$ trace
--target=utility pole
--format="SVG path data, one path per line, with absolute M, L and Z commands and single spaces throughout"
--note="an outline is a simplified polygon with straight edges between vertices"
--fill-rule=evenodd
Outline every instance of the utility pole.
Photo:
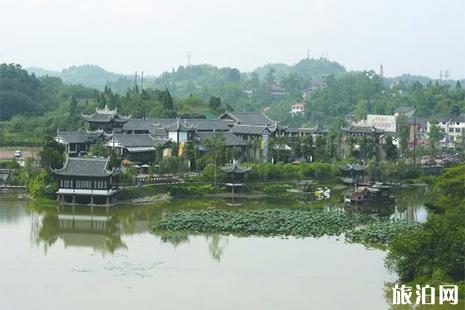
M 141 72 L 141 77 L 140 84 L 141 92 L 143 89 L 143 83 L 144 75 L 142 70 Z
M 135 91 L 137 91 L 138 80 L 137 69 L 135 72 L 135 78 L 134 83 L 135 87 Z
M 187 66 L 189 67 L 191 64 L 191 53 L 190 49 L 187 53 Z
M 416 131 L 417 129 L 416 118 L 414 115 L 414 129 L 413 146 L 413 157 L 414 167 L 416 167 Z
M 310 59 L 310 49 L 307 49 L 307 59 Z

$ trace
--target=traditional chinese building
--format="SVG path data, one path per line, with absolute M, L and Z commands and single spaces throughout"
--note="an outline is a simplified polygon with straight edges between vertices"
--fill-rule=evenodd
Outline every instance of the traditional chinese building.
M 55 140 L 60 143 L 65 145 L 67 153 L 71 157 L 75 157 L 87 152 L 91 144 L 97 141 L 103 141 L 108 138 L 103 131 L 99 130 L 92 132 L 83 131 L 69 132 L 64 132 L 58 131 Z
M 168 133 L 168 137 L 172 142 L 181 143 L 188 142 L 186 141 L 190 140 L 195 130 L 195 126 L 191 124 L 188 123 L 187 120 L 183 120 L 183 121 L 179 118 L 177 118 L 175 122 L 170 125 L 169 125 L 164 128 Z
M 230 190 L 232 194 L 233 194 L 239 190 L 243 190 L 243 189 L 245 185 L 245 175 L 251 170 L 248 168 L 242 167 L 240 166 L 236 163 L 232 164 L 234 165 L 223 167 L 222 169 L 227 175 L 226 188 L 227 186 Z
M 110 169 L 110 163 L 109 158 L 68 158 L 62 169 L 51 169 L 58 178 L 59 182 L 59 188 L 57 192 L 57 201 L 63 204 L 84 204 L 92 206 L 97 205 L 111 205 L 114 201 L 114 196 L 119 190 L 119 179 L 120 169 Z
M 324 129 L 317 125 L 318 126 L 316 126 L 312 128 L 288 128 L 280 135 L 283 137 L 302 137 L 311 135 L 315 138 L 318 136 L 325 135 L 328 133 L 328 129 Z
M 363 166 L 359 164 L 349 165 L 351 164 L 349 164 L 342 167 L 341 168 L 341 173 L 342 181 L 347 184 L 357 184 L 363 181 L 364 181 L 366 167 Z
M 374 143 L 379 143 L 380 141 L 380 136 L 385 132 L 381 129 L 379 129 L 372 126 L 360 126 L 354 125 L 350 127 L 342 129 L 346 136 L 355 137 L 353 138 L 364 137 L 371 138 L 376 142 Z
M 133 162 L 142 163 L 153 163 L 156 156 L 156 147 L 160 146 L 161 148 L 169 147 L 170 140 L 166 139 L 161 139 L 155 138 L 148 134 L 113 134 L 111 139 L 105 144 L 115 151 L 120 156 Z
M 275 121 L 263 113 L 261 112 L 226 112 L 218 117 L 223 121 L 227 124 L 227 125 L 231 127 L 235 124 L 248 125 L 253 125 L 270 126 L 276 123 Z
M 11 185 L 11 177 L 12 171 L 9 169 L 0 169 L 0 187 L 6 187 L 10 185 Z
M 120 134 L 123 130 L 123 125 L 129 121 L 129 117 L 122 116 L 117 113 L 117 109 L 113 110 L 109 110 L 107 106 L 103 109 L 96 109 L 96 112 L 90 115 L 82 115 L 84 119 L 88 122 L 91 130 L 102 130 L 108 133 L 115 132 Z

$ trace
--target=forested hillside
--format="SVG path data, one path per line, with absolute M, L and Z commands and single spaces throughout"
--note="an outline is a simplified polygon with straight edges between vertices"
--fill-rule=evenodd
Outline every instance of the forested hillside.
M 247 111 L 263 111 L 276 120 L 292 126 L 312 126 L 316 124 L 329 128 L 340 128 L 344 116 L 353 111 L 360 120 L 368 113 L 391 114 L 398 106 L 414 106 L 417 110 L 417 116 L 438 118 L 465 113 L 465 92 L 459 80 L 453 84 L 442 81 L 430 81 L 426 84 L 414 81 L 412 76 L 394 81 L 380 77 L 374 71 L 346 72 L 342 66 L 323 59 L 317 60 L 307 59 L 287 68 L 291 71 L 278 73 L 273 67 L 269 67 L 267 72 L 262 78 L 258 72 L 243 73 L 233 68 L 219 68 L 208 65 L 185 66 L 163 74 L 159 77 L 145 79 L 141 91 L 139 82 L 135 87 L 134 78 L 109 74 L 108 78 L 116 79 L 101 90 L 67 83 L 64 78 L 47 76 L 36 77 L 15 64 L 0 64 L 0 145 L 25 145 L 36 144 L 47 135 L 54 135 L 57 129 L 74 130 L 85 125 L 79 113 L 91 113 L 97 106 L 115 108 L 121 113 L 135 117 L 171 117 L 178 116 L 200 117 L 207 112 L 214 116 L 226 110 Z M 65 74 L 88 82 L 86 75 L 95 72 L 94 83 L 103 83 L 104 70 L 94 66 L 65 69 Z M 305 102 L 305 116 L 291 118 L 290 105 L 296 102 Z
M 25 68 L 30 73 L 34 73 L 37 77 L 48 76 L 60 77 L 65 84 L 80 84 L 87 87 L 95 88 L 99 90 L 103 90 L 105 86 L 109 85 L 112 83 L 125 78 L 125 75 L 113 73 L 95 65 L 83 65 L 79 66 L 72 66 L 61 71 L 48 70 L 43 68 L 33 67 Z M 123 90 L 126 91 L 127 87 Z

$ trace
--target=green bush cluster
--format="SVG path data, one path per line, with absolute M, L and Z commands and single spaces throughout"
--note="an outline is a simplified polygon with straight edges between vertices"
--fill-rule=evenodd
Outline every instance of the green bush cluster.
M 346 240 L 353 242 L 365 243 L 368 244 L 385 245 L 389 243 L 395 237 L 400 234 L 407 233 L 412 231 L 417 230 L 421 227 L 419 223 L 406 221 L 402 220 L 391 221 L 387 220 L 375 220 L 366 226 L 359 229 L 350 230 L 346 234 Z
M 257 181 L 280 180 L 286 180 L 303 179 L 314 178 L 330 180 L 334 180 L 338 174 L 340 169 L 339 165 L 319 162 L 312 163 L 288 164 L 281 163 L 271 164 L 272 163 L 258 164 L 252 164 L 248 166 L 252 169 L 248 176 L 248 180 Z
M 195 196 L 199 196 L 215 192 L 217 190 L 214 185 L 210 184 L 179 184 L 175 185 L 170 185 L 166 186 L 167 190 L 172 196 L 176 197 Z
M 292 186 L 288 184 L 272 184 L 270 185 L 266 185 L 263 187 L 263 191 L 267 196 L 272 197 L 279 197 L 281 198 L 290 196 L 293 195 L 286 190 L 293 188 L 292 187 Z

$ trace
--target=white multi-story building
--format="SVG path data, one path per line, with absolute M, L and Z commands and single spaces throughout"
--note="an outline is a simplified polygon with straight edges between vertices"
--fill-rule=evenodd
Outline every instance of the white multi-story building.
M 304 115 L 304 103 L 296 103 L 291 106 L 291 111 L 289 112 L 293 115 L 291 116 L 300 116 Z
M 444 134 L 444 138 L 441 141 L 441 146 L 448 148 L 455 148 L 459 144 L 463 142 L 462 140 L 465 135 L 465 113 L 460 114 L 460 115 L 449 118 L 442 119 L 441 121 L 437 122 L 437 124 Z M 428 121 L 427 128 L 428 135 L 429 134 L 432 126 L 432 121 Z
M 382 129 L 383 131 L 391 133 L 395 133 L 396 131 L 396 116 L 390 115 L 380 115 L 368 114 L 366 120 L 362 120 L 355 125 L 373 127 L 378 129 Z

